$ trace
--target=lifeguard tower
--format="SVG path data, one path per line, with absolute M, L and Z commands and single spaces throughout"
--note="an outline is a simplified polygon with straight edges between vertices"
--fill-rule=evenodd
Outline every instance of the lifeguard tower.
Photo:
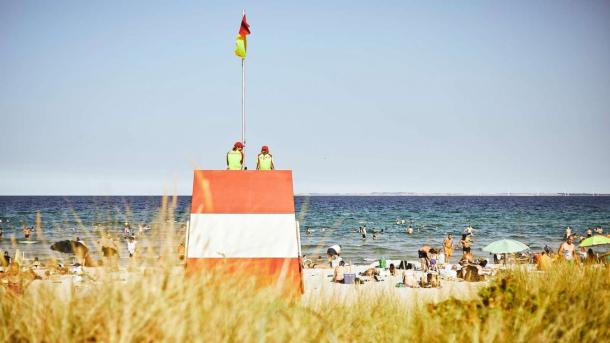
M 300 258 L 300 241 L 299 232 L 295 216 L 292 173 L 288 170 L 254 171 L 241 170 L 195 170 L 190 223 L 187 234 L 186 267 L 189 274 L 202 270 L 218 268 L 223 271 L 256 278 L 258 285 L 275 287 L 285 294 L 301 295 L 303 291 Z

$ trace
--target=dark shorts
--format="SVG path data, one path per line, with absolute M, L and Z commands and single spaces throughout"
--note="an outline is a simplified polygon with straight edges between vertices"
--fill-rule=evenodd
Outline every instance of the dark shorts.
M 465 253 L 469 253 L 471 250 L 471 248 L 469 247 L 463 247 L 463 252 Z

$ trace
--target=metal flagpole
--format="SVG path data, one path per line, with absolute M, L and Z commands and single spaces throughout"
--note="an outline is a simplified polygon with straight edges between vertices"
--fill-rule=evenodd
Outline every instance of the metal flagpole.
M 245 118 L 245 59 L 242 58 L 242 103 L 241 101 L 242 107 L 242 132 L 241 139 L 242 137 L 242 142 L 244 145 L 243 151 L 245 156 L 245 148 L 246 144 L 245 129 L 246 125 L 244 124 L 246 123 Z
M 242 142 L 244 146 L 242 150 L 242 151 L 244 158 L 244 169 L 246 169 L 245 162 L 246 139 L 245 132 L 246 125 L 245 116 L 245 58 L 242 57 L 242 138 Z M 246 9 L 242 10 L 242 19 L 245 15 L 245 10 Z

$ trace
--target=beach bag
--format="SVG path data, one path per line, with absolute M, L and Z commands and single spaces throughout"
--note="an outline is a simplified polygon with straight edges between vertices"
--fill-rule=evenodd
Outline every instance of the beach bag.
M 346 284 L 354 284 L 356 278 L 356 274 L 352 273 L 345 273 L 343 283 Z
M 379 268 L 385 269 L 387 266 L 387 262 L 385 258 L 383 257 L 382 256 L 379 260 Z

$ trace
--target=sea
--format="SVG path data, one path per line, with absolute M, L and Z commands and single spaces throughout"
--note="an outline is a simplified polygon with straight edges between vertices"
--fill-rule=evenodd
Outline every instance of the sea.
M 532 251 L 540 251 L 546 246 L 556 250 L 561 243 L 566 227 L 570 226 L 576 234 L 584 234 L 587 228 L 601 226 L 608 234 L 610 223 L 610 196 L 295 196 L 296 217 L 299 222 L 302 254 L 312 257 L 324 256 L 329 245 L 340 244 L 343 258 L 358 264 L 366 264 L 383 257 L 387 259 L 416 259 L 418 248 L 425 244 L 438 248 L 448 233 L 453 234 L 456 245 L 467 225 L 474 228 L 473 254 L 484 258 L 490 255 L 481 249 L 495 240 L 508 238 L 520 241 L 528 245 Z M 43 258 L 51 256 L 61 258 L 65 256 L 48 248 L 55 241 L 79 237 L 87 242 L 99 240 L 100 227 L 120 235 L 125 222 L 129 222 L 136 231 L 139 225 L 147 226 L 143 240 L 153 248 L 160 247 L 166 236 L 160 221 L 170 222 L 182 233 L 189 218 L 191 197 L 180 196 L 175 199 L 174 215 L 169 219 L 159 215 L 164 199 L 160 196 L 0 196 L 0 226 L 3 232 L 0 248 L 13 255 L 17 249 L 28 258 L 36 256 Z M 35 243 L 24 243 L 22 227 L 35 225 L 38 213 L 43 238 L 34 236 Z M 358 231 L 359 226 L 366 226 L 368 234 L 365 240 Z M 121 240 L 121 256 L 127 257 L 126 244 Z M 412 234 L 405 233 L 409 225 L 414 229 Z

